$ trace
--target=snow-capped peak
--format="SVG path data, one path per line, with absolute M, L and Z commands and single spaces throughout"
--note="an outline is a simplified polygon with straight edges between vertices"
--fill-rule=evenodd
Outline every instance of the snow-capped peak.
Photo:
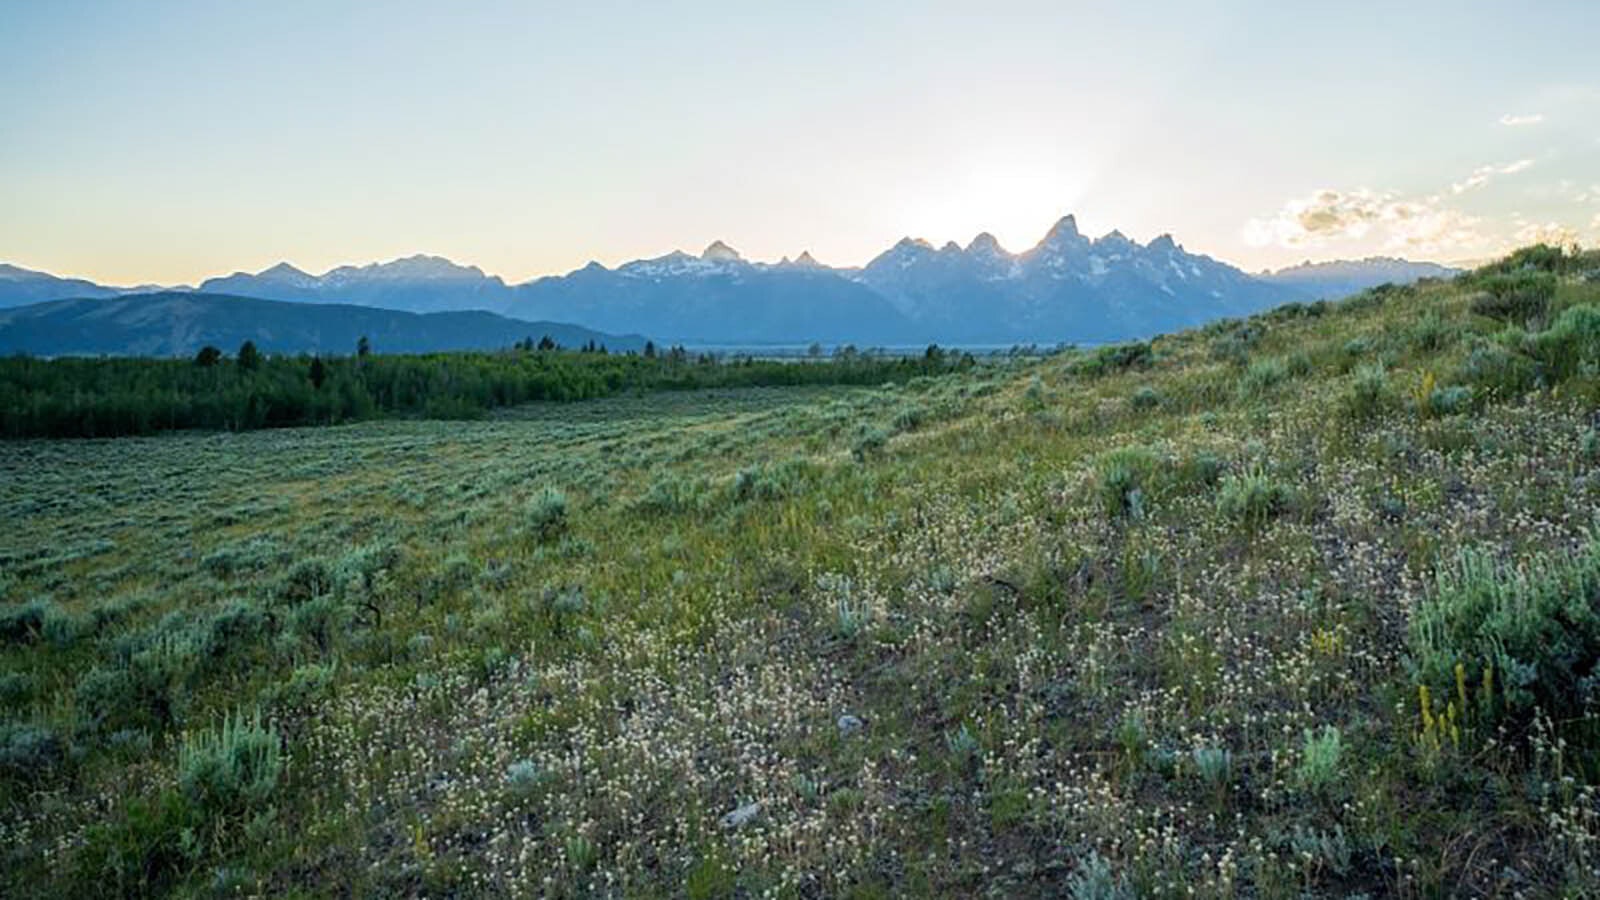
M 487 278 L 478 266 L 461 266 L 444 257 L 421 253 L 383 263 L 373 263 L 361 266 L 342 266 L 325 274 L 321 279 L 330 283 L 385 281 L 431 281 L 452 280 L 475 281 Z
M 973 238 L 966 248 L 966 253 L 985 256 L 1001 256 L 1006 255 L 1006 251 L 1002 248 L 995 236 L 988 232 L 982 232 Z
M 738 262 L 743 261 L 742 256 L 735 250 L 719 239 L 712 242 L 701 254 L 701 259 L 710 262 Z
M 1067 242 L 1076 242 L 1084 240 L 1078 228 L 1074 215 L 1068 214 L 1057 221 L 1046 234 L 1039 246 L 1056 245 Z
M 294 285 L 305 286 L 314 285 L 318 279 L 286 262 L 281 262 L 260 272 L 257 277 L 264 279 Z
M 1124 248 L 1132 246 L 1136 246 L 1136 244 L 1119 230 L 1114 230 L 1093 241 L 1096 246 L 1103 246 L 1113 248 Z

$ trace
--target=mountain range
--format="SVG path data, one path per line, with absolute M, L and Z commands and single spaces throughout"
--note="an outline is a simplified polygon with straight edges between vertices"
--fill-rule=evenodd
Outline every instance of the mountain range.
M 365 336 L 375 351 L 415 353 L 449 350 L 499 350 L 527 337 L 537 341 L 546 335 L 564 347 L 581 347 L 592 341 L 616 351 L 641 350 L 646 340 L 636 335 L 613 335 L 563 323 L 518 321 L 485 311 L 456 311 L 425 314 L 340 304 L 290 302 L 196 292 L 160 292 L 57 300 L 0 310 L 0 354 L 24 352 L 40 356 L 79 355 L 188 356 L 209 344 L 231 353 L 248 339 L 265 352 L 350 354 Z
M 1448 279 L 1460 274 L 1464 270 L 1427 262 L 1415 262 L 1391 257 L 1370 257 L 1360 260 L 1342 260 L 1314 263 L 1307 261 L 1298 265 L 1259 274 L 1259 279 L 1297 290 L 1315 299 L 1332 299 L 1349 295 L 1384 283 L 1407 284 L 1426 278 Z
M 774 263 L 750 262 L 720 240 L 696 256 L 678 251 L 609 268 L 595 262 L 570 273 L 512 285 L 477 268 L 426 254 L 312 275 L 283 262 L 256 274 L 239 272 L 201 282 L 198 293 L 428 313 L 483 310 L 526 321 L 566 322 L 603 332 L 646 334 L 659 341 L 693 344 L 745 344 L 827 342 L 868 344 L 1097 342 L 1145 336 L 1223 317 L 1244 315 L 1285 302 L 1339 296 L 1387 281 L 1404 282 L 1455 274 L 1444 266 L 1379 258 L 1303 265 L 1253 276 L 1208 256 L 1188 252 L 1168 234 L 1142 244 L 1116 231 L 1097 238 L 1082 235 L 1071 215 L 1061 218 L 1035 247 L 1013 254 L 986 232 L 962 246 L 905 238 L 861 267 L 825 267 L 806 253 Z M 146 292 L 151 288 L 113 288 L 0 265 L 0 308 L 60 298 L 99 299 Z

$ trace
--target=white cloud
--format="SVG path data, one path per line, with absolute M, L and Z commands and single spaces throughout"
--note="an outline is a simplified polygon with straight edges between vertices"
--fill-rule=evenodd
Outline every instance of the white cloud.
M 1543 122 L 1544 116 L 1541 112 L 1531 114 L 1507 114 L 1502 116 L 1499 121 L 1501 125 L 1511 127 L 1534 125 Z
M 1525 246 L 1540 243 L 1556 246 L 1571 246 L 1579 243 L 1579 234 L 1576 229 L 1553 222 L 1538 223 L 1519 220 L 1515 223 L 1518 227 L 1512 236 L 1513 246 Z
M 1499 166 L 1487 165 L 1478 167 L 1463 181 L 1451 185 L 1451 192 L 1457 195 L 1483 187 L 1498 176 L 1515 174 L 1526 170 L 1534 165 L 1533 159 L 1523 159 Z
M 1439 197 L 1408 200 L 1392 194 L 1381 194 L 1365 189 L 1346 191 L 1324 189 L 1286 203 L 1275 216 L 1249 220 L 1244 229 L 1244 239 L 1253 246 L 1310 247 L 1374 237 L 1386 248 L 1415 252 L 1461 251 L 1483 246 L 1487 240 L 1478 230 L 1480 219 L 1441 204 Z

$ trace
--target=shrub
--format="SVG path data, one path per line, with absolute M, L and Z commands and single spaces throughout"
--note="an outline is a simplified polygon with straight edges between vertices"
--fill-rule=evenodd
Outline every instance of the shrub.
M 1215 360 L 1233 363 L 1242 367 L 1248 363 L 1251 350 L 1260 339 L 1262 332 L 1258 328 L 1247 325 L 1241 325 L 1225 336 L 1212 341 L 1209 347 L 1209 354 Z
M 1336 783 L 1341 774 L 1343 755 L 1343 741 L 1341 732 L 1336 726 L 1324 726 L 1320 733 L 1305 728 L 1303 734 L 1301 759 L 1296 770 L 1296 776 L 1302 788 L 1313 793 L 1323 792 Z
M 1226 466 L 1222 459 L 1209 451 L 1200 451 L 1185 459 L 1178 472 L 1178 477 L 1187 484 L 1205 487 L 1213 486 L 1219 483 Z
M 54 731 L 39 726 L 8 723 L 0 728 L 0 776 L 26 782 L 36 782 L 46 778 L 62 765 L 66 757 L 65 744 Z
M 10 644 L 23 644 L 34 643 L 43 637 L 45 620 L 51 608 L 49 601 L 41 599 L 36 599 L 25 604 L 15 604 L 0 608 L 0 640 Z
M 1409 340 L 1412 347 L 1422 352 L 1433 353 L 1446 349 L 1456 341 L 1459 333 L 1455 327 L 1446 323 L 1436 311 L 1430 310 L 1410 329 Z
M 1225 479 L 1222 483 L 1218 498 L 1217 508 L 1222 517 L 1253 530 L 1262 527 L 1289 508 L 1293 495 L 1291 488 L 1277 482 L 1262 468 L 1256 469 Z
M 294 605 L 332 592 L 335 586 L 333 573 L 327 561 L 320 558 L 309 558 L 296 561 L 288 570 L 281 579 L 276 593 L 279 598 Z
M 1471 308 L 1474 313 L 1512 324 L 1521 325 L 1544 320 L 1556 293 L 1557 281 L 1555 276 L 1547 272 L 1525 271 L 1511 274 L 1494 275 L 1483 281 L 1484 291 L 1473 297 Z
M 896 413 L 892 421 L 892 427 L 897 433 L 913 431 L 922 426 L 928 419 L 928 412 L 925 407 L 918 405 L 908 405 L 900 408 Z
M 236 815 L 266 806 L 277 786 L 282 770 L 281 741 L 276 731 L 261 724 L 259 713 L 249 717 L 229 714 L 219 729 L 186 735 L 178 757 L 178 784 L 183 795 L 195 808 L 212 817 Z
M 193 809 L 177 791 L 167 790 L 151 799 L 136 797 L 129 800 L 120 816 L 93 824 L 86 831 L 83 849 L 86 870 L 103 879 L 95 884 L 96 891 L 109 896 L 150 897 L 166 895 L 172 883 L 180 879 L 192 864 L 197 851 L 194 829 L 197 824 Z
M 1360 357 L 1369 354 L 1374 348 L 1373 341 L 1365 336 L 1349 339 L 1342 347 L 1342 352 L 1348 357 Z
M 1129 405 L 1135 410 L 1148 410 L 1158 407 L 1161 403 L 1161 394 L 1151 386 L 1145 385 L 1135 390 L 1129 397 Z
M 1099 467 L 1099 489 L 1102 505 L 1108 518 L 1126 517 L 1133 519 L 1142 518 L 1146 510 L 1146 495 L 1160 462 L 1154 453 L 1144 448 L 1130 447 L 1119 449 L 1108 454 L 1101 460 Z
M 864 461 L 870 457 L 877 455 L 886 446 L 889 436 L 886 432 L 879 428 L 874 427 L 866 430 L 860 434 L 852 447 L 852 457 L 858 461 Z
M 1101 347 L 1073 365 L 1073 371 L 1089 377 L 1098 377 L 1148 366 L 1153 360 L 1153 351 L 1149 342 L 1130 342 Z
M 1196 747 L 1191 754 L 1197 772 L 1204 783 L 1213 790 L 1219 791 L 1227 787 L 1232 778 L 1233 755 L 1228 749 L 1219 747 Z
M 1486 396 L 1504 398 L 1520 395 L 1536 385 L 1538 373 L 1532 359 L 1508 349 L 1502 342 L 1481 342 L 1474 346 L 1456 372 L 1455 380 L 1475 386 Z M 1503 335 L 1502 340 L 1521 344 L 1523 336 L 1519 331 Z
M 1495 685 L 1500 711 L 1524 718 L 1538 707 L 1559 718 L 1578 713 L 1600 697 L 1600 616 L 1595 607 L 1600 600 L 1600 538 L 1592 537 L 1576 552 L 1538 557 L 1518 567 L 1503 565 L 1486 552 L 1465 549 L 1437 575 L 1434 589 L 1415 607 L 1408 630 L 1411 662 L 1417 682 L 1449 697 L 1457 688 L 1456 666 L 1463 666 L 1462 680 Z
M 511 793 L 517 796 L 526 796 L 532 793 L 544 780 L 544 774 L 537 763 L 529 759 L 520 759 L 509 765 L 505 773 L 505 780 Z
M 223 545 L 206 554 L 201 561 L 201 566 L 204 571 L 219 578 L 226 578 L 279 566 L 287 562 L 288 553 L 269 538 L 255 537 L 242 542 Z
M 1540 272 L 1558 273 L 1565 269 L 1568 262 L 1577 258 L 1568 256 L 1562 247 L 1541 243 L 1518 249 L 1503 260 L 1485 268 L 1489 272 L 1512 273 L 1535 271 Z
M 1543 366 L 1550 383 L 1557 383 L 1567 380 L 1600 361 L 1600 308 L 1586 304 L 1569 308 L 1563 312 L 1549 329 L 1533 336 L 1530 341 L 1533 354 Z
M 641 511 L 660 514 L 676 514 L 700 511 L 704 502 L 705 484 L 698 479 L 688 479 L 676 474 L 667 474 L 655 481 L 636 505 Z
M 141 728 L 159 732 L 178 721 L 181 704 L 181 688 L 193 667 L 197 655 L 188 635 L 165 633 L 142 648 L 132 652 L 121 663 L 108 661 L 89 670 L 78 682 L 75 689 L 77 707 L 87 726 L 107 732 Z
M 1379 414 L 1388 402 L 1388 378 L 1386 370 L 1380 365 L 1372 364 L 1358 367 L 1346 403 L 1347 410 L 1352 417 L 1358 419 L 1370 419 Z
M 1092 852 L 1081 862 L 1068 881 L 1068 892 L 1073 900 L 1125 900 L 1134 896 L 1134 892 L 1125 881 L 1113 872 L 1109 862 L 1096 851 Z
M 1239 381 L 1239 393 L 1246 398 L 1260 396 L 1289 377 L 1289 368 L 1284 360 L 1274 358 L 1252 361 Z
M 736 502 L 745 502 L 755 500 L 777 500 L 800 493 L 807 478 L 811 477 L 812 465 L 804 458 L 794 458 L 778 464 L 763 463 L 741 469 L 735 476 L 732 486 L 733 497 Z
M 0 672 L 0 708 L 21 708 L 32 698 L 34 690 L 34 679 L 26 673 L 18 671 Z
M 1450 385 L 1435 388 L 1428 396 L 1427 405 L 1430 412 L 1436 415 L 1451 415 L 1467 410 L 1472 402 L 1472 389 L 1461 385 Z
M 539 542 L 549 541 L 565 532 L 568 522 L 568 503 L 565 495 L 558 490 L 546 487 L 529 504 L 527 514 L 529 528 Z

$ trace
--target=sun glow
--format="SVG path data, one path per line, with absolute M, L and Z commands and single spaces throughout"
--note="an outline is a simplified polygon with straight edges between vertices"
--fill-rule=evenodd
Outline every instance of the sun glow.
M 1047 160 L 991 158 L 954 172 L 946 183 L 926 191 L 905 206 L 904 229 L 907 235 L 926 238 L 939 245 L 950 239 L 964 245 L 983 230 L 992 233 L 1005 248 L 1015 253 L 1033 246 L 1060 216 L 1075 211 L 1089 181 L 1082 169 L 1067 162 L 1053 163 Z

